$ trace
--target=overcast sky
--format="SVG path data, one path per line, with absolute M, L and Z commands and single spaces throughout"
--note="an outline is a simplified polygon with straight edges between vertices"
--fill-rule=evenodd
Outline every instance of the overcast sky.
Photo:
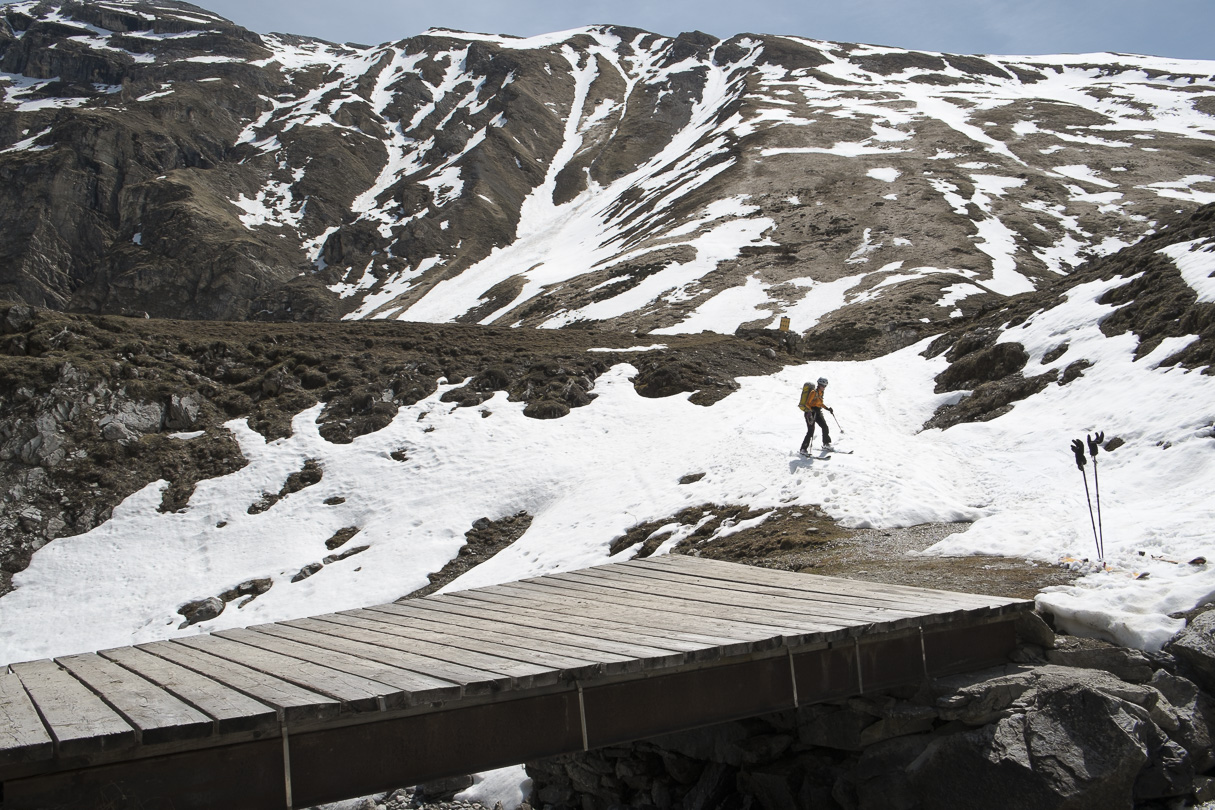
M 667 35 L 698 29 L 724 38 L 737 33 L 774 33 L 956 53 L 1031 54 L 1112 51 L 1215 60 L 1215 0 L 451 0 L 193 0 L 200 5 L 262 34 L 274 31 L 315 36 L 333 41 L 378 44 L 411 36 L 432 27 L 527 36 L 600 23 L 627 25 Z

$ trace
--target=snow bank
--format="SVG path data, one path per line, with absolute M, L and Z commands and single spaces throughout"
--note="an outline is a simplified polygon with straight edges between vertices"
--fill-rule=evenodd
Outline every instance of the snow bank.
M 596 400 L 559 420 L 531 420 L 502 392 L 479 408 L 455 408 L 439 399 L 450 386 L 401 411 L 391 425 L 348 444 L 330 444 L 318 432 L 319 405 L 296 416 L 292 437 L 267 442 L 241 421 L 228 424 L 250 464 L 231 475 L 200 482 L 187 508 L 170 514 L 157 511 L 165 482 L 155 482 L 120 504 L 109 522 L 82 536 L 58 539 L 39 551 L 0 603 L 0 663 L 66 654 L 387 602 L 418 588 L 457 553 L 472 522 L 528 511 L 535 519 L 520 540 L 446 587 L 457 590 L 607 562 L 610 542 L 640 522 L 662 520 L 696 504 L 745 504 L 758 509 L 815 503 L 848 527 L 888 527 L 960 520 L 974 524 L 923 553 L 942 555 L 1005 555 L 1052 563 L 1093 557 L 1094 545 L 1082 484 L 1069 447 L 1071 440 L 1099 430 L 1125 444 L 1099 457 L 1107 569 L 1038 596 L 1068 629 L 1150 649 L 1161 645 L 1182 623 L 1167 616 L 1215 594 L 1215 567 L 1186 564 L 1199 556 L 1215 560 L 1210 528 L 1215 517 L 1215 377 L 1158 364 L 1191 340 L 1175 337 L 1136 362 L 1134 335 L 1104 336 L 1098 323 L 1113 310 L 1095 301 L 1126 278 L 1079 285 L 1060 306 L 1036 314 L 1001 338 L 1021 343 L 1030 356 L 1026 374 L 1058 371 L 1081 359 L 1093 364 L 1067 386 L 1053 384 L 993 421 L 920 431 L 938 406 L 959 396 L 932 392 L 945 359 L 920 357 L 923 343 L 872 361 L 799 364 L 769 376 L 741 378 L 739 390 L 710 407 L 693 406 L 685 396 L 646 400 L 631 387 L 632 366 L 620 363 L 598 378 Z M 838 442 L 856 452 L 826 461 L 803 459 L 794 454 L 805 427 L 795 403 L 804 380 L 830 377 L 828 400 L 839 419 Z M 214 620 L 180 630 L 179 605 L 263 576 L 274 581 L 271 590 L 241 608 L 232 603 Z M 253 515 L 247 508 L 284 484 L 310 458 L 324 468 L 323 480 Z M 324 542 L 349 526 L 360 530 L 342 549 L 365 549 L 293 584 L 295 573 L 332 553 Z M 1067 351 L 1047 364 L 1043 355 L 1064 343 Z M 691 472 L 705 474 L 692 484 L 678 483 Z

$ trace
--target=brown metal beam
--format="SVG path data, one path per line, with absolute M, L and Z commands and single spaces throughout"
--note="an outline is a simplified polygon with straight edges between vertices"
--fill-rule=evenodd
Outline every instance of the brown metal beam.
M 790 708 L 794 704 L 788 659 L 783 656 L 662 676 L 585 689 L 586 721 L 589 748 L 593 748 Z
M 1017 642 L 1014 619 L 1007 621 L 941 630 L 924 633 L 924 642 L 929 674 L 933 677 L 975 671 L 1005 663 Z
M 233 810 L 280 810 L 286 806 L 281 740 L 277 739 L 205 749 L 167 756 L 125 762 L 10 781 L 3 783 L 3 810 L 135 810 L 204 810 L 210 808 Z
M 583 747 L 576 690 L 560 693 L 403 718 L 291 736 L 292 783 L 297 805 L 304 806 L 348 798 L 440 778 L 470 773 L 579 750 Z

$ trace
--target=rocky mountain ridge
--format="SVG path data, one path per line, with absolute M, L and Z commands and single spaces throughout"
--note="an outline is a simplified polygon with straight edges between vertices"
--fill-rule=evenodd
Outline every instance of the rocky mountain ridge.
M 12 300 L 53 309 L 207 319 L 384 319 L 659 332 L 770 326 L 787 314 L 796 330 L 852 355 L 903 346 L 1007 295 L 1026 291 L 1155 232 L 1163 221 L 1215 199 L 1215 63 L 1105 54 L 1064 57 L 976 57 L 748 34 L 722 41 L 696 32 L 669 37 L 611 25 L 527 39 L 438 31 L 374 47 L 252 33 L 195 6 L 177 2 L 28 0 L 4 6 L 0 24 L 0 221 L 10 237 L 0 249 L 0 290 Z

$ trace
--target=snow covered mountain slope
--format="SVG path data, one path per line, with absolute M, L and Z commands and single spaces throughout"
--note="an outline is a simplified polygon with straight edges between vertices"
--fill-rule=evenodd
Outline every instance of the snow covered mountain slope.
M 669 37 L 611 25 L 524 39 L 439 31 L 373 48 L 253 34 L 188 4 L 117 0 L 89 3 L 26 0 L 5 6 L 0 27 L 0 177 L 0 219 L 7 234 L 0 287 L 12 298 L 58 308 L 210 318 L 377 318 L 553 327 L 577 324 L 656 332 L 769 325 L 784 314 L 827 350 L 878 352 L 909 344 L 991 298 L 1021 292 L 1150 234 L 1163 218 L 1215 199 L 1215 63 L 1126 55 L 974 57 L 746 34 L 723 41 L 698 33 Z
M 1154 648 L 1181 624 L 1168 616 L 1215 595 L 1211 540 L 1215 235 L 1215 64 L 1135 56 L 969 57 L 755 35 L 669 37 L 607 26 L 522 40 L 442 31 L 376 47 L 253 34 L 183 2 L 9 3 L 0 13 L 0 297 L 73 314 L 6 305 L 0 316 L 0 663 L 378 603 L 438 583 L 452 589 L 713 542 L 817 509 L 847 527 L 963 521 L 971 526 L 925 554 L 1004 554 L 1051 566 L 1094 558 L 1088 513 L 1068 443 L 1098 430 L 1111 440 L 1100 458 L 1108 567 L 1040 597 L 1068 627 Z M 805 429 L 794 403 L 802 381 L 828 376 L 838 435 L 855 453 L 810 461 L 791 454 Z M 784 315 L 805 341 L 769 329 Z
M 495 521 L 517 522 L 505 545 L 443 587 L 459 589 L 679 548 L 684 553 L 789 514 L 821 510 L 844 526 L 899 527 L 929 522 L 970 524 L 924 554 L 1016 556 L 1046 566 L 1073 564 L 1090 575 L 1038 597 L 1066 628 L 1155 649 L 1184 623 L 1169 616 L 1215 595 L 1215 550 L 1209 530 L 1215 501 L 1215 378 L 1209 373 L 1215 337 L 1215 205 L 1114 257 L 1093 263 L 1045 290 L 1015 297 L 965 328 L 871 360 L 796 362 L 743 376 L 725 397 L 639 396 L 654 368 L 696 346 L 691 336 L 672 337 L 670 346 L 626 343 L 608 333 L 572 329 L 561 349 L 566 367 L 610 358 L 593 371 L 595 398 L 558 419 L 528 419 L 528 404 L 502 389 L 462 408 L 461 382 L 446 382 L 395 410 L 395 416 L 349 441 L 333 441 L 322 404 L 296 412 L 291 430 L 269 440 L 242 418 L 128 443 L 128 464 L 142 464 L 167 443 L 188 449 L 231 435 L 246 463 L 236 471 L 215 471 L 181 495 L 172 469 L 125 500 L 95 529 L 41 547 L 0 602 L 0 661 L 65 653 L 374 604 L 420 589 L 469 549 L 473 535 Z M 825 459 L 794 454 L 805 427 L 794 405 L 803 380 L 827 376 L 837 443 L 854 452 Z M 1097 566 L 1085 493 L 1068 444 L 1101 430 L 1107 439 L 1099 458 L 1106 568 Z M 496 362 L 523 349 L 475 343 L 471 331 L 467 343 Z M 192 625 L 187 604 L 212 604 Z M 146 333 L 142 339 L 148 355 L 161 354 Z M 532 330 L 501 330 L 524 342 Z M 269 380 L 292 367 L 278 364 L 266 374 Z M 59 354 L 36 359 L 63 368 Z

